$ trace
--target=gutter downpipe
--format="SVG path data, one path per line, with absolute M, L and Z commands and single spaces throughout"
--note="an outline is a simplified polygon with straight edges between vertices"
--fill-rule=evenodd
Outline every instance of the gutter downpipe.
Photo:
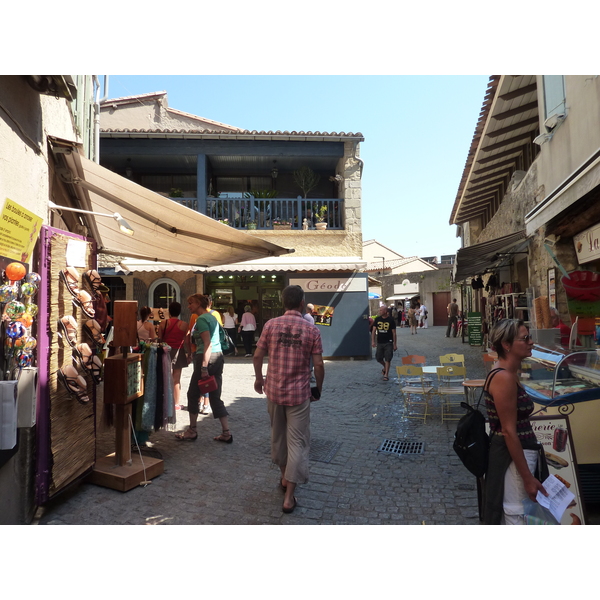
M 104 74 L 104 94 L 102 98 L 99 98 L 100 85 L 99 80 L 97 75 L 92 75 L 95 88 L 94 97 L 95 95 L 94 106 L 94 157 L 93 159 L 96 164 L 99 164 L 99 159 L 100 151 L 99 147 L 100 133 L 100 103 L 104 101 L 108 98 L 108 84 L 109 76 Z

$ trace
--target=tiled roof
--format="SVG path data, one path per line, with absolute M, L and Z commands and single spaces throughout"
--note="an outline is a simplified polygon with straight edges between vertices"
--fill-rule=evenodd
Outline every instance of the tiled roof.
M 359 132 L 355 133 L 350 132 L 290 131 L 267 131 L 247 130 L 219 131 L 204 129 L 204 130 L 174 129 L 107 129 L 101 128 L 101 133 L 108 133 L 146 135 L 185 134 L 189 135 L 226 136 L 242 136 L 266 138 L 282 137 L 323 138 L 363 138 L 363 134 Z

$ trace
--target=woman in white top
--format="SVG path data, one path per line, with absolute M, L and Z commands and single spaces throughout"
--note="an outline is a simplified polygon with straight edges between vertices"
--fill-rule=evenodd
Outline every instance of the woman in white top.
M 229 305 L 226 312 L 224 312 L 223 316 L 224 320 L 223 325 L 224 328 L 227 332 L 234 343 L 235 355 L 237 355 L 237 333 L 238 319 L 234 309 L 233 305 Z
M 244 308 L 244 312 L 239 327 L 242 337 L 246 353 L 245 356 L 248 357 L 252 356 L 252 347 L 254 340 L 254 333 L 256 329 L 256 320 L 251 311 L 251 306 L 247 304 Z
M 148 307 L 144 307 L 140 309 L 140 315 L 141 319 L 137 321 L 137 336 L 140 341 L 153 341 L 156 337 L 156 332 L 153 325 L 148 321 L 149 317 L 152 313 L 151 309 Z

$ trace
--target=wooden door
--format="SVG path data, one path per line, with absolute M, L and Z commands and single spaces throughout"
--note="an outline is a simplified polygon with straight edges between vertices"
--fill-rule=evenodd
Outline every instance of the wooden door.
M 448 319 L 447 312 L 447 307 L 451 300 L 451 292 L 438 292 L 433 294 L 433 326 L 447 326 Z

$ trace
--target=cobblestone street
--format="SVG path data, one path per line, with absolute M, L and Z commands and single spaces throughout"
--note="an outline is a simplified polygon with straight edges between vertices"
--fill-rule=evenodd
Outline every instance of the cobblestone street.
M 468 378 L 483 377 L 482 349 L 445 336 L 445 327 L 430 327 L 411 337 L 410 329 L 398 329 L 398 351 L 393 359 L 390 382 L 384 382 L 376 360 L 327 360 L 322 400 L 312 404 L 310 482 L 297 487 L 298 506 L 292 515 L 281 513 L 283 495 L 279 487 L 279 469 L 270 462 L 269 429 L 265 398 L 254 393 L 252 359 L 239 356 L 226 359 L 223 398 L 230 413 L 230 427 L 235 440 L 231 445 L 215 443 L 212 438 L 220 432 L 220 425 L 211 415 L 199 417 L 197 441 L 179 442 L 172 432 L 185 428 L 189 413 L 180 410 L 176 427 L 151 434 L 152 448 L 144 452 L 164 459 L 165 472 L 147 485 L 124 493 L 83 482 L 60 495 L 38 511 L 37 523 L 50 525 L 71 524 L 301 524 L 447 524 L 478 525 L 476 481 L 461 464 L 451 448 L 456 422 L 441 423 L 438 400 L 434 399 L 434 415 L 426 420 L 407 419 L 394 371 L 402 355 L 425 354 L 430 365 L 437 364 L 440 355 L 452 352 L 465 354 Z M 377 452 L 385 439 L 422 443 L 422 453 L 411 455 Z M 114 451 L 114 434 L 111 429 L 98 437 L 98 458 Z M 191 374 L 191 368 L 184 370 L 182 388 L 185 396 Z

